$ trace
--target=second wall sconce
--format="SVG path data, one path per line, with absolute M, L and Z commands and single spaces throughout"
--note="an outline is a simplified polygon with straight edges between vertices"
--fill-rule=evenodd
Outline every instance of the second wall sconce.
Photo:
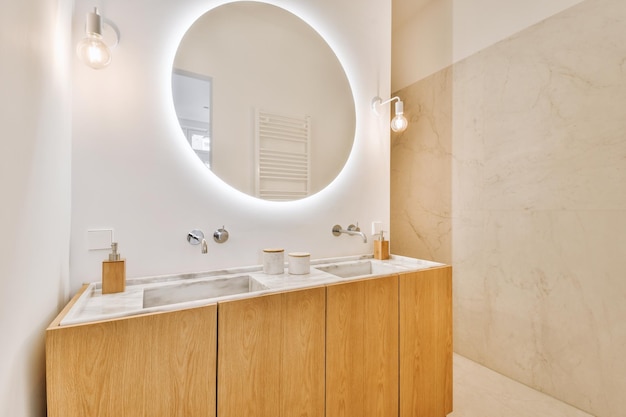
M 107 44 L 104 39 L 102 30 L 103 26 L 102 18 L 98 12 L 96 7 L 92 12 L 87 13 L 86 17 L 85 32 L 85 37 L 77 44 L 77 54 L 83 63 L 95 69 L 101 69 L 107 67 L 111 61 L 112 57 L 110 48 Z M 116 46 L 119 38 L 119 33 L 115 27 L 109 25 L 115 34 L 115 43 L 111 46 Z
M 403 113 L 403 103 L 397 95 L 385 101 L 383 101 L 379 96 L 373 98 L 371 104 L 373 112 L 377 115 L 379 115 L 378 111 L 378 107 L 379 107 L 392 102 L 392 101 L 397 100 L 395 104 L 395 115 L 390 124 L 391 129 L 395 132 L 401 132 L 405 130 L 408 126 L 408 122 L 406 118 Z

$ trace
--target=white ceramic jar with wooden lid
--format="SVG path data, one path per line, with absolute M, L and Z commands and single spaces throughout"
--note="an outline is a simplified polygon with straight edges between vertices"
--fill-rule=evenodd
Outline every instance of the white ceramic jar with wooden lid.
M 289 274 L 299 275 L 310 274 L 310 254 L 305 252 L 293 252 L 288 254 L 288 268 Z
M 263 249 L 263 272 L 266 274 L 275 275 L 284 273 L 284 249 L 274 248 L 268 249 Z

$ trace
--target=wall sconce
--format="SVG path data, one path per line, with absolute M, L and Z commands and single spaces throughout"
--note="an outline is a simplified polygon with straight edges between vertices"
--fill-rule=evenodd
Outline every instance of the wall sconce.
M 77 44 L 77 54 L 82 62 L 94 69 L 100 69 L 106 67 L 111 61 L 112 56 L 110 48 L 105 42 L 102 33 L 102 18 L 95 7 L 94 11 L 87 13 L 86 18 L 85 30 L 86 36 Z M 115 27 L 109 25 L 115 34 L 115 40 L 113 47 L 117 45 L 119 37 L 119 33 Z
M 373 98 L 371 104 L 373 112 L 377 115 L 379 115 L 378 111 L 378 107 L 389 103 L 395 100 L 398 100 L 395 104 L 395 117 L 391 121 L 390 125 L 391 129 L 395 132 L 401 132 L 405 130 L 408 126 L 408 122 L 406 118 L 403 113 L 403 103 L 398 96 L 392 97 L 391 99 L 384 101 L 378 96 Z

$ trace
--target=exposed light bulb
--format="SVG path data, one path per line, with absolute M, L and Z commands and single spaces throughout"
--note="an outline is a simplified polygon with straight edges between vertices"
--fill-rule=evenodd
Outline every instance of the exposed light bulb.
M 399 100 L 395 103 L 395 117 L 391 121 L 390 125 L 392 130 L 395 132 L 401 132 L 405 130 L 408 126 L 408 121 L 403 114 L 403 102 Z
M 82 62 L 95 69 L 100 69 L 106 67 L 111 61 L 111 52 L 107 45 L 102 41 L 101 36 L 89 35 L 80 42 L 77 47 L 77 53 Z
M 379 114 L 378 107 L 389 103 L 395 100 L 398 100 L 395 104 L 395 117 L 391 121 L 390 125 L 391 129 L 395 132 L 401 132 L 405 130 L 408 126 L 408 121 L 403 114 L 403 103 L 398 96 L 394 96 L 388 100 L 384 101 L 379 97 L 377 96 L 372 99 L 371 106 L 373 112 L 378 116 Z
M 77 53 L 82 62 L 95 69 L 100 69 L 106 67 L 111 62 L 112 56 L 110 49 L 103 40 L 101 26 L 101 18 L 96 9 L 94 11 L 87 14 L 86 21 L 86 37 L 77 44 Z

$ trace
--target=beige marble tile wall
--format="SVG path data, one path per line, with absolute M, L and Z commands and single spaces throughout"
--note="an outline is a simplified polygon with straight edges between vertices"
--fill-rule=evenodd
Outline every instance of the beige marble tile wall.
M 622 417 L 626 408 L 626 188 L 626 3 L 622 0 L 588 0 L 399 92 L 405 99 L 407 115 L 418 124 L 392 141 L 392 252 L 447 261 L 450 256 L 454 267 L 455 348 L 458 353 L 600 417 Z M 439 195 L 434 184 L 443 186 Z
M 433 75 L 402 90 L 400 94 L 405 106 L 405 114 L 409 120 L 409 125 L 406 131 L 401 134 L 391 134 L 391 204 L 390 208 L 392 241 L 390 243 L 392 253 L 400 255 L 419 254 L 422 258 L 447 263 L 452 263 L 451 205 L 452 193 L 451 163 L 452 144 L 452 72 L 450 67 Z

